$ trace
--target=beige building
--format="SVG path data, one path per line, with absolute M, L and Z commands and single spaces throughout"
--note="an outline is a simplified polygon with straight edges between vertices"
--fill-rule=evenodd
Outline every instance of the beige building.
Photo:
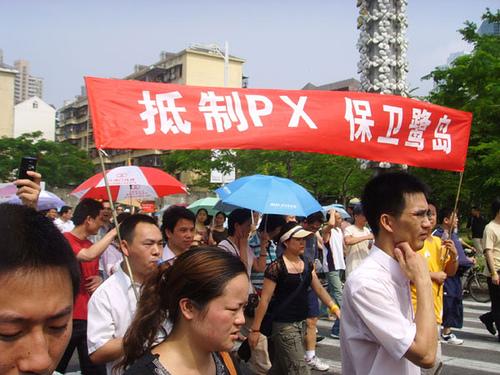
M 148 66 L 142 65 L 135 65 L 133 73 L 123 78 L 151 82 L 157 82 L 183 84 L 189 85 L 222 87 L 227 79 L 227 87 L 235 87 L 239 88 L 245 86 L 245 77 L 243 77 L 243 59 L 232 56 L 228 57 L 227 71 L 223 53 L 219 49 L 200 47 L 190 47 L 178 53 L 162 52 L 159 62 Z M 89 152 L 95 164 L 99 163 L 98 154 L 93 140 L 91 120 L 88 111 L 88 104 L 86 95 L 83 91 L 74 101 L 66 104 L 58 110 L 58 125 L 56 129 L 56 141 L 66 140 Z M 134 165 L 149 166 L 157 166 L 161 165 L 160 156 L 164 151 L 154 150 L 106 150 L 110 158 L 105 161 L 108 168 L 124 165 L 130 163 Z
M 0 58 L 0 137 L 4 136 L 9 137 L 13 137 L 14 117 L 14 93 L 15 79 L 17 71 L 13 67 L 6 65 Z
M 14 62 L 15 69 L 19 72 L 16 76 L 15 83 L 15 103 L 17 104 L 22 102 L 32 97 L 36 96 L 42 99 L 43 95 L 43 79 L 36 77 L 30 75 L 30 69 L 29 62 L 25 60 L 18 60 Z
M 18 137 L 23 134 L 38 131 L 42 131 L 42 138 L 47 140 L 54 141 L 55 139 L 55 108 L 48 104 L 38 97 L 35 96 L 14 106 L 14 137 Z

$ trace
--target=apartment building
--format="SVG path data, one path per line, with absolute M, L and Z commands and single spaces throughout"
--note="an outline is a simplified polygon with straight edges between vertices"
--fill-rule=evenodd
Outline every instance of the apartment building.
M 43 98 L 43 79 L 38 77 L 30 76 L 30 65 L 28 61 L 24 60 L 18 60 L 14 62 L 14 66 L 18 73 L 17 74 L 15 80 L 15 104 L 17 104 L 27 100 L 32 97 L 36 96 L 39 98 Z
M 224 54 L 221 50 L 213 46 L 204 47 L 195 45 L 176 53 L 162 52 L 157 63 L 150 65 L 135 65 L 133 73 L 123 78 L 151 82 L 157 82 L 204 86 L 222 87 L 226 83 L 227 87 L 245 87 L 246 79 L 243 75 L 243 69 L 244 59 L 229 55 L 227 64 L 225 63 Z M 87 98 L 83 90 L 81 95 L 58 110 L 58 125 L 56 131 L 56 140 L 61 141 L 65 140 L 87 151 L 97 165 L 99 162 L 98 155 L 93 138 L 91 119 L 89 115 Z M 111 168 L 129 164 L 145 166 L 160 166 L 160 155 L 164 152 L 157 150 L 106 150 L 109 156 L 105 161 L 107 168 Z
M 3 63 L 2 53 L 0 49 L 0 137 L 4 136 L 9 137 L 13 137 L 14 119 L 14 93 L 15 79 L 17 72 L 14 67 L 8 65 Z

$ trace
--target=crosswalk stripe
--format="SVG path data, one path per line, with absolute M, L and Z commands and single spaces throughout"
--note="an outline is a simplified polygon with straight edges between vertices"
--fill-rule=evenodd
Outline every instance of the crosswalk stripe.
M 443 356 L 443 362 L 445 365 L 458 367 L 472 370 L 481 371 L 487 371 L 493 373 L 500 373 L 500 364 L 496 363 L 475 360 L 467 358 L 462 358 Z
M 491 303 L 489 302 L 485 303 L 479 302 L 472 300 L 463 300 L 463 305 L 466 306 L 470 306 L 486 308 L 490 309 Z
M 475 349 L 483 351 L 496 352 L 500 352 L 500 345 L 497 341 L 497 337 L 490 335 L 488 331 L 483 326 L 478 317 L 490 310 L 490 303 L 482 303 L 469 299 L 463 300 L 464 312 L 473 315 L 464 317 L 464 327 L 461 329 L 451 329 L 459 338 L 463 338 L 460 334 L 461 332 L 469 334 L 474 338 L 464 338 L 464 343 L 458 347 L 466 349 Z M 445 355 L 442 359 L 445 365 L 474 371 L 484 371 L 490 373 L 496 373 L 500 374 L 500 363 L 477 360 L 466 357 L 454 357 Z M 340 340 L 327 337 L 319 343 L 318 347 L 325 346 L 327 351 L 333 350 L 340 351 Z M 337 361 L 319 356 L 322 361 L 329 365 L 331 369 L 336 373 L 341 371 L 342 366 L 341 361 Z M 325 329 L 329 332 L 334 322 L 326 320 L 318 320 L 318 328 Z M 443 351 L 449 344 L 442 343 Z M 470 325 L 476 325 L 478 328 Z
M 500 364 L 496 363 L 460 358 L 447 356 L 443 356 L 443 362 L 447 365 L 470 369 L 484 370 L 496 373 L 500 373 Z M 500 351 L 500 346 L 495 340 L 494 342 L 484 342 L 476 340 L 467 340 L 459 347 L 466 347 L 484 350 Z M 324 345 L 337 348 L 340 348 L 340 341 L 334 339 L 326 338 L 318 345 Z M 329 360 L 321 357 L 321 360 L 336 368 L 341 368 L 341 362 Z M 470 345 L 465 344 L 470 342 Z
M 484 337 L 484 340 L 467 338 L 464 342 L 460 347 L 464 348 L 475 349 L 488 350 L 496 352 L 500 352 L 500 346 L 497 341 L 496 337 L 493 336 L 488 333 L 484 334 L 482 330 L 480 336 Z M 319 344 L 323 344 L 335 347 L 340 348 L 340 341 L 338 340 L 327 337 Z M 458 334 L 459 339 L 460 337 L 460 331 L 474 333 L 481 331 L 476 329 L 472 329 L 469 327 L 464 327 L 463 329 L 453 331 Z M 327 323 L 319 321 L 317 325 L 323 328 L 330 328 L 332 325 L 326 325 L 321 323 Z
M 451 357 L 447 356 L 443 356 L 442 359 L 443 363 L 447 366 L 452 366 L 470 370 L 483 371 L 494 373 L 500 373 L 500 364 L 489 362 L 460 358 Z M 329 368 L 340 372 L 342 368 L 341 362 L 325 358 L 321 358 L 322 362 L 324 362 L 331 367 Z
M 489 311 L 471 308 L 469 307 L 465 307 L 464 305 L 464 312 L 472 313 L 474 314 L 481 315 Z

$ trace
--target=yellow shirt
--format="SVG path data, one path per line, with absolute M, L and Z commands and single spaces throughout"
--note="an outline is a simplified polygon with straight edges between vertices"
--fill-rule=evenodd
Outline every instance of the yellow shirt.
M 430 272 L 437 272 L 444 271 L 445 265 L 449 259 L 446 249 L 442 245 L 441 238 L 432 235 L 431 239 L 427 238 L 422 249 L 416 252 L 426 259 L 428 266 Z M 442 323 L 443 303 L 443 286 L 433 281 L 432 283 L 432 287 L 436 320 L 438 324 Z M 415 286 L 411 283 L 411 294 L 413 307 L 415 311 L 417 307 L 416 290 Z

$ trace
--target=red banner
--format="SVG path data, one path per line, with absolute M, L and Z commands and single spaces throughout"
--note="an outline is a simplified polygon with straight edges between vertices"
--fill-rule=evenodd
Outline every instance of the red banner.
M 331 154 L 454 171 L 463 171 L 465 163 L 472 118 L 473 114 L 397 96 L 350 92 L 249 89 L 203 87 L 85 77 L 96 146 L 103 149 L 259 149 L 299 151 Z

